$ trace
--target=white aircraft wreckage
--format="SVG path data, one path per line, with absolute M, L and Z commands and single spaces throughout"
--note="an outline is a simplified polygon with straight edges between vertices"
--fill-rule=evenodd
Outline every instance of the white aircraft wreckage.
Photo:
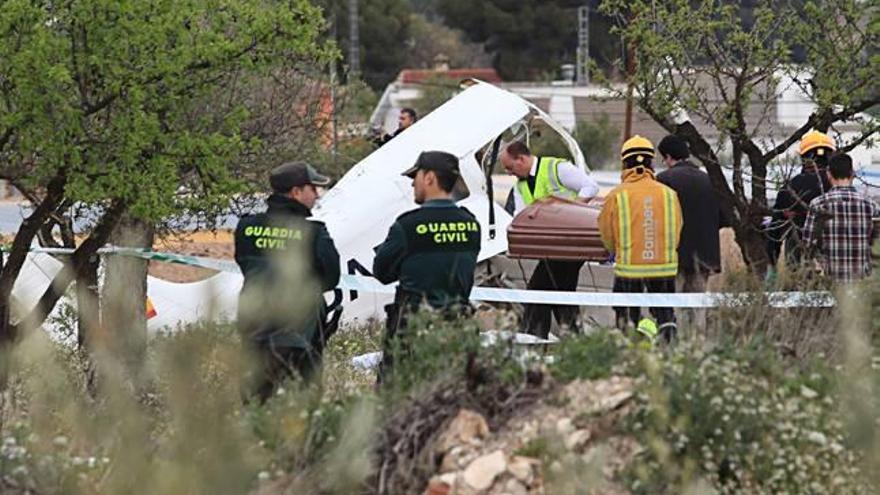
M 384 306 L 392 300 L 394 289 L 368 277 L 373 261 L 373 248 L 383 241 L 396 216 L 415 208 L 410 179 L 401 176 L 422 151 L 436 150 L 449 152 L 459 157 L 464 186 L 455 192 L 456 201 L 476 215 L 482 229 L 481 272 L 487 265 L 510 276 L 526 278 L 532 260 L 508 260 L 508 228 L 514 220 L 496 201 L 492 173 L 504 143 L 528 137 L 533 125 L 541 123 L 555 132 L 566 146 L 574 165 L 586 169 L 584 157 L 573 138 L 544 112 L 519 96 L 480 81 L 468 81 L 463 91 L 353 167 L 320 201 L 313 211 L 315 219 L 325 222 L 341 256 L 343 281 L 337 289 L 325 295 L 335 322 L 348 323 L 384 318 Z M 195 283 L 176 283 L 148 276 L 148 306 L 154 313 L 148 320 L 148 331 L 172 330 L 203 320 L 234 320 L 243 277 L 233 261 L 110 248 L 101 250 L 109 255 L 126 255 L 200 266 L 219 273 Z M 582 236 L 573 245 L 568 237 L 564 244 L 593 251 L 575 258 L 589 260 L 580 273 L 580 292 L 525 291 L 476 286 L 471 297 L 483 301 L 564 304 L 595 306 L 625 306 L 708 307 L 737 302 L 738 294 L 610 294 L 611 266 L 605 262 L 604 248 L 593 239 L 585 244 Z M 14 307 L 25 310 L 32 308 L 63 264 L 52 256 L 65 250 L 36 249 L 30 254 L 13 289 Z M 833 298 L 827 293 L 779 293 L 768 293 L 768 305 L 778 307 L 834 305 Z M 63 299 L 44 325 L 54 337 L 76 338 L 63 332 L 65 324 L 58 318 L 72 302 Z M 600 185 L 606 190 L 619 182 L 619 173 L 596 173 Z M 570 230 L 571 223 L 582 223 L 582 211 L 555 226 Z M 551 216 L 565 209 L 556 204 L 536 205 Z M 598 232 L 580 231 L 588 238 Z M 523 259 L 535 256 L 513 253 Z
M 458 204 L 470 210 L 480 222 L 483 236 L 479 262 L 507 251 L 506 231 L 512 217 L 493 201 L 491 174 L 503 141 L 525 134 L 536 119 L 542 121 L 557 133 L 569 149 L 574 162 L 578 167 L 586 168 L 584 157 L 574 139 L 542 110 L 518 96 L 486 83 L 474 82 L 469 87 L 354 166 L 321 200 L 314 212 L 315 218 L 325 223 L 339 250 L 343 265 L 342 273 L 368 275 L 373 261 L 373 247 L 381 243 L 397 216 L 416 207 L 413 199 L 411 180 L 400 175 L 414 163 L 421 151 L 434 150 L 449 152 L 458 157 L 466 191 L 457 191 Z M 335 302 L 344 305 L 343 319 L 384 317 L 383 306 L 392 300 L 388 295 L 366 294 L 353 291 L 337 291 Z
M 506 230 L 512 217 L 493 199 L 491 173 L 504 142 L 527 136 L 531 126 L 540 121 L 557 133 L 568 148 L 575 165 L 586 169 L 584 157 L 573 138 L 543 111 L 523 98 L 489 84 L 477 81 L 466 81 L 464 90 L 354 166 L 338 183 L 325 193 L 313 211 L 315 219 L 325 222 L 340 252 L 343 274 L 369 275 L 373 260 L 373 247 L 382 242 L 396 217 L 415 207 L 410 180 L 400 175 L 413 164 L 421 151 L 434 150 L 450 152 L 459 158 L 465 190 L 456 192 L 458 203 L 471 211 L 481 223 L 483 238 L 479 260 L 483 261 L 505 252 L 507 248 Z M 173 283 L 152 277 L 148 277 L 148 295 L 157 315 L 148 321 L 149 330 L 170 329 L 207 318 L 234 319 L 242 277 L 228 261 L 215 276 L 197 283 Z M 33 305 L 62 264 L 47 254 L 31 254 L 12 294 L 23 308 Z M 384 317 L 383 306 L 392 300 L 387 291 L 380 294 L 338 289 L 326 296 L 332 307 L 342 308 L 342 322 Z

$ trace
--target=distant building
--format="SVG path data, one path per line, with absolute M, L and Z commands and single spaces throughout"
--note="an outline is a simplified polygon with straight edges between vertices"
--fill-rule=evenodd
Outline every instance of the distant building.
M 576 85 L 572 81 L 534 82 L 501 82 L 493 69 L 458 69 L 445 72 L 433 70 L 403 70 L 397 80 L 387 87 L 371 118 L 373 127 L 383 127 L 386 132 L 396 128 L 399 109 L 406 106 L 422 94 L 420 82 L 433 75 L 442 74 L 459 79 L 474 78 L 493 83 L 528 100 L 569 130 L 573 130 L 578 122 L 595 122 L 605 113 L 612 125 L 621 131 L 621 142 L 625 125 L 625 101 L 616 97 L 605 88 L 595 85 Z M 781 141 L 806 121 L 816 106 L 788 79 L 782 78 L 775 88 L 767 86 L 756 91 L 752 103 L 748 106 L 745 117 L 748 129 L 767 150 Z M 862 169 L 874 169 L 879 172 L 866 170 L 867 175 L 871 175 L 874 182 L 880 183 L 880 147 L 870 148 L 864 144 L 851 151 L 855 161 Z M 656 143 L 668 133 L 635 105 L 633 110 L 632 125 L 633 133 L 639 133 Z M 698 115 L 690 115 L 691 120 L 704 137 L 714 146 L 723 138 L 712 125 Z M 840 141 L 847 142 L 858 136 L 861 128 L 857 123 L 842 123 L 834 126 L 830 133 Z M 716 94 L 714 99 L 709 101 L 708 114 L 718 108 L 723 100 L 721 95 Z M 710 91 L 716 90 L 707 78 L 705 88 Z M 867 114 L 859 118 L 872 119 Z M 795 145 L 788 152 L 797 150 Z
M 400 109 L 408 106 L 421 95 L 421 89 L 427 81 L 436 77 L 442 77 L 454 80 L 477 79 L 497 85 L 501 85 L 502 80 L 494 68 L 466 68 L 450 69 L 445 59 L 440 59 L 433 69 L 403 69 L 395 80 L 386 87 L 370 119 L 370 127 L 382 129 L 383 133 L 390 133 L 397 129 Z

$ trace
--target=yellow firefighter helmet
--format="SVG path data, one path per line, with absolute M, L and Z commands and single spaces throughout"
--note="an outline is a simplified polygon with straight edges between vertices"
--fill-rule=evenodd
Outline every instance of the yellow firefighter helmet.
M 637 160 L 640 164 L 643 160 L 649 162 L 655 157 L 654 147 L 651 141 L 639 135 L 635 135 L 624 143 L 621 149 L 621 160 L 624 161 L 633 156 L 637 156 Z M 647 157 L 647 161 L 646 159 L 642 157 Z
M 818 131 L 813 130 L 805 134 L 800 141 L 799 154 L 802 156 L 813 150 L 817 150 L 816 154 L 820 156 L 828 155 L 837 148 L 832 138 L 826 134 Z

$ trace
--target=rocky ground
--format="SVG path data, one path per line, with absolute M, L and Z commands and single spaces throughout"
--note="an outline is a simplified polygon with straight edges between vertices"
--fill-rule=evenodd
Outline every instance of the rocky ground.
M 628 405 L 633 396 L 633 383 L 629 378 L 613 377 L 603 380 L 578 380 L 562 387 L 552 399 L 544 400 L 517 414 L 494 431 L 490 429 L 486 417 L 462 408 L 439 436 L 432 448 L 438 462 L 436 471 L 424 491 L 424 495 L 519 495 L 553 493 L 567 493 L 566 486 L 574 484 L 582 488 L 593 487 L 591 493 L 620 494 L 629 492 L 614 482 L 617 476 L 638 451 L 639 447 L 632 438 L 618 433 L 616 426 L 629 411 Z

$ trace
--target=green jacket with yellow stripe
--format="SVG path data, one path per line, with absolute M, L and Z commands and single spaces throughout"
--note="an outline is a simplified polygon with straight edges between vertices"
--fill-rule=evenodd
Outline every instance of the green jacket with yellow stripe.
M 335 287 L 340 279 L 340 264 L 338 251 L 325 226 L 319 222 L 307 220 L 311 213 L 304 205 L 280 194 L 273 194 L 267 199 L 267 212 L 241 217 L 235 232 L 235 260 L 241 269 L 244 279 L 238 310 L 238 324 L 243 336 L 260 344 L 285 347 L 311 348 L 322 334 L 326 308 L 322 293 Z
M 384 242 L 375 248 L 373 275 L 384 284 L 399 281 L 396 301 L 416 305 L 424 301 L 436 309 L 468 305 L 470 292 L 474 283 L 474 274 L 481 244 L 481 230 L 479 222 L 469 211 L 456 205 L 452 200 L 429 200 L 419 208 L 403 214 L 393 224 Z

